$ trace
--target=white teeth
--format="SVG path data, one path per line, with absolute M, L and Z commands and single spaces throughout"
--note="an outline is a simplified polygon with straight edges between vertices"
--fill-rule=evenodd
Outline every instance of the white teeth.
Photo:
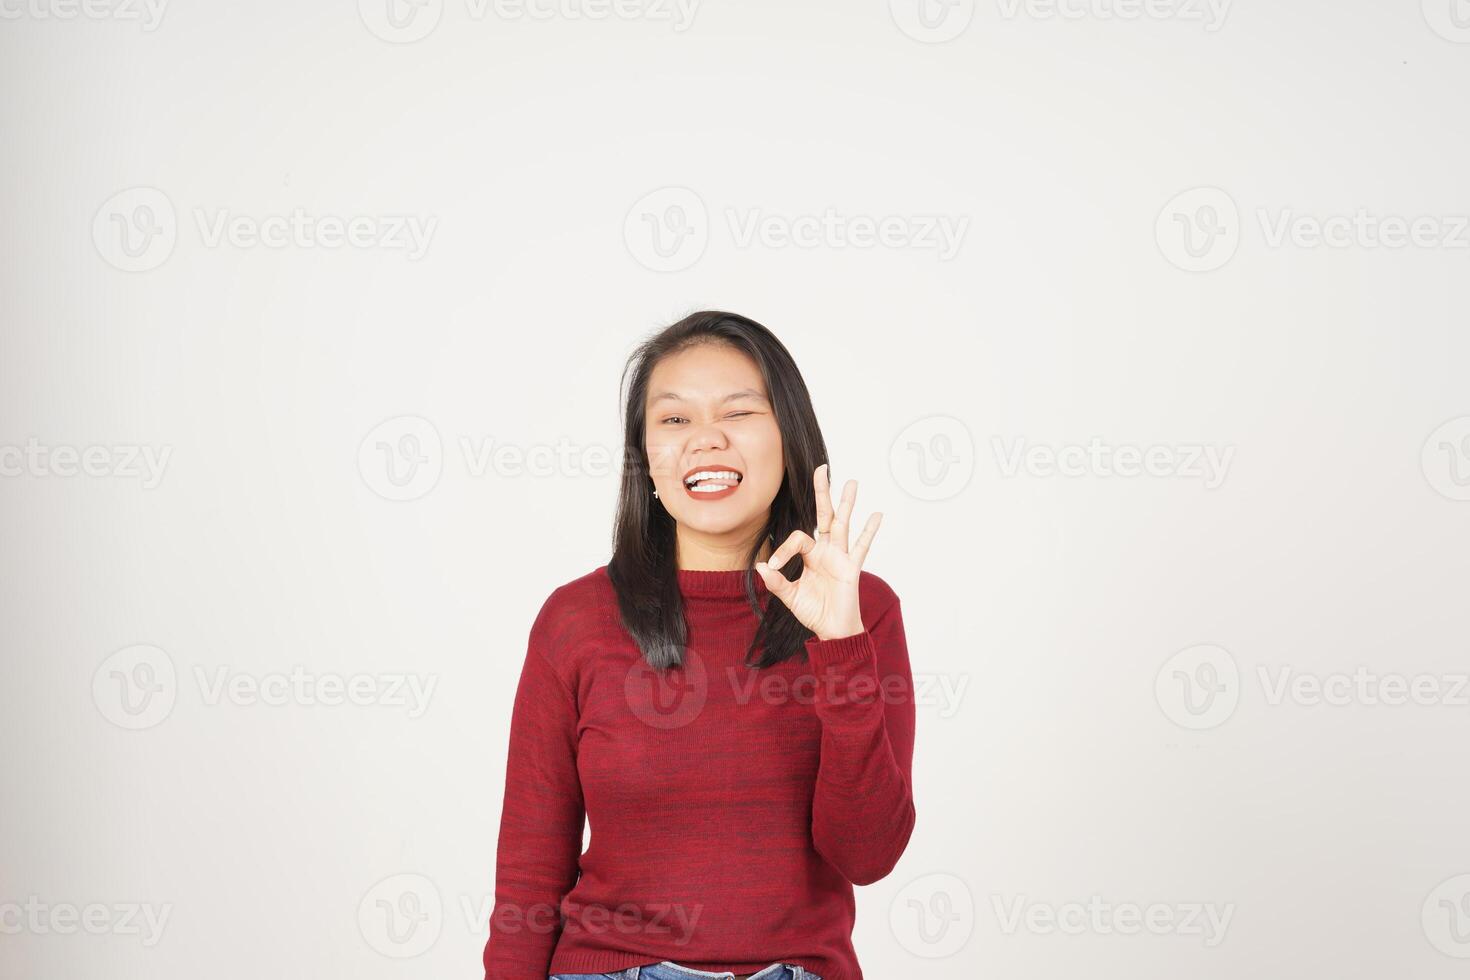
M 686 485 L 690 485 L 702 480 L 713 479 L 725 479 L 739 481 L 740 475 L 732 471 L 700 471 L 690 475 L 685 479 Z

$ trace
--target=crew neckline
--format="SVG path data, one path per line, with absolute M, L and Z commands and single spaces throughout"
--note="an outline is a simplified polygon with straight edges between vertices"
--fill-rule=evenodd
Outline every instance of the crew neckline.
M 728 570 L 706 570 L 676 569 L 680 591 L 686 595 L 707 596 L 726 596 L 741 597 L 745 596 L 744 581 L 746 570 L 742 569 Z M 769 591 L 759 573 L 749 570 L 758 596 Z

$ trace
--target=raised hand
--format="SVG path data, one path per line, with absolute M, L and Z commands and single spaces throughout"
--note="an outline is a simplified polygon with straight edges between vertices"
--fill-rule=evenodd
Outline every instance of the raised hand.
M 798 529 L 773 551 L 768 562 L 757 562 L 754 567 L 770 591 L 790 609 L 795 617 L 822 641 L 854 635 L 864 630 L 859 607 L 859 572 L 883 516 L 878 511 L 871 514 L 856 540 L 849 549 L 848 529 L 857 489 L 856 481 L 848 480 L 834 515 L 827 464 L 820 465 L 813 474 L 817 516 L 816 538 Z M 777 570 L 795 554 L 804 556 L 801 577 L 791 582 Z

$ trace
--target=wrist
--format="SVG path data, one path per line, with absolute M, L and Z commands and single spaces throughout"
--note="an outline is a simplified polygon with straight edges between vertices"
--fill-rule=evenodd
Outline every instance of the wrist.
M 814 631 L 816 639 L 823 642 L 851 637 L 864 631 L 865 627 L 860 622 L 832 629 Z

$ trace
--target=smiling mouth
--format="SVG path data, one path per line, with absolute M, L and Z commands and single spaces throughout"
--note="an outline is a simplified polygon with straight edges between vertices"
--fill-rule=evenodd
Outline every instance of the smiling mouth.
M 684 477 L 683 481 L 686 491 L 692 496 L 706 499 L 723 497 L 733 493 L 743 479 L 743 475 L 738 471 L 726 468 L 702 468 L 689 471 Z

